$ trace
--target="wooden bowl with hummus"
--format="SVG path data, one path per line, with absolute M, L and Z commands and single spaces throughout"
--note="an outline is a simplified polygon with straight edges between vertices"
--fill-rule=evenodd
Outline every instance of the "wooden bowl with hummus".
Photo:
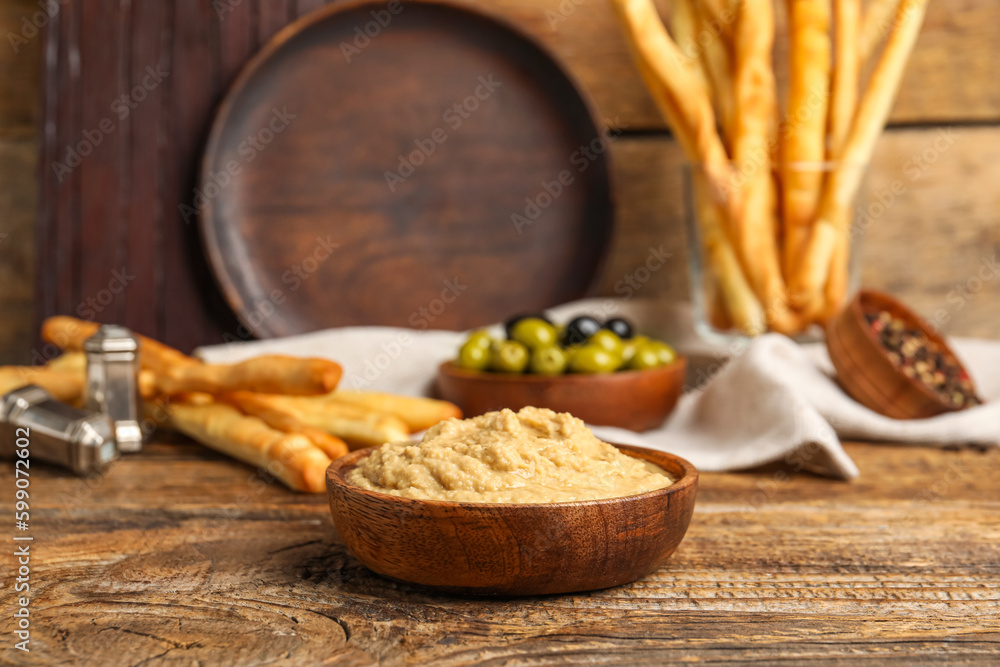
M 466 420 L 450 420 L 430 429 L 420 443 L 391 443 L 376 449 L 358 450 L 333 462 L 326 474 L 333 521 L 349 551 L 364 565 L 382 576 L 451 593 L 499 596 L 549 594 L 601 589 L 631 582 L 655 570 L 675 551 L 685 534 L 694 509 L 698 475 L 693 465 L 675 456 L 646 448 L 601 443 L 579 419 L 530 406 L 517 413 L 505 410 Z

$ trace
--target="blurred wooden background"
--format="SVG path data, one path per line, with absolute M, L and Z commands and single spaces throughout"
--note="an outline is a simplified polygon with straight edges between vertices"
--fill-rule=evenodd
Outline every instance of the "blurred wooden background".
M 44 17 L 46 28 L 33 35 L 30 24 L 41 8 L 35 0 L 0 0 L 0 27 L 9 44 L 0 48 L 0 282 L 0 362 L 31 359 L 38 319 L 54 313 L 91 314 L 99 321 L 119 321 L 185 349 L 239 335 L 235 320 L 219 296 L 201 254 L 195 226 L 183 223 L 177 205 L 192 200 L 195 170 L 215 105 L 243 62 L 284 24 L 322 4 L 322 0 L 68 0 L 57 17 Z M 896 293 L 949 333 L 1000 338 L 1000 129 L 1000 0 L 933 0 L 890 127 L 880 143 L 868 187 L 885 206 L 865 232 L 864 283 Z M 481 0 L 470 3 L 508 20 L 543 42 L 565 63 L 595 102 L 602 120 L 623 132 L 612 148 L 618 191 L 618 224 L 601 292 L 610 294 L 645 261 L 650 247 L 664 246 L 673 259 L 640 288 L 639 296 L 686 298 L 687 268 L 681 201 L 681 156 L 638 79 L 605 0 Z M 53 165 L 107 117 L 114 126 L 79 167 L 60 177 Z M 147 66 L 168 72 L 122 120 L 111 105 L 150 74 Z M 85 304 L 104 290 L 114 293 L 98 310 Z M 130 277 L 124 289 L 115 290 L 115 272 L 124 267 Z

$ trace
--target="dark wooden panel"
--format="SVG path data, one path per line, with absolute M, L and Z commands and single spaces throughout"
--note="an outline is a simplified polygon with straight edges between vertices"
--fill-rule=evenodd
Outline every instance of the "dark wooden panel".
M 163 129 L 167 121 L 164 101 L 168 98 L 168 80 L 171 76 L 168 33 L 164 28 L 169 22 L 170 3 L 165 2 L 138 2 L 132 6 L 131 35 L 145 35 L 146 39 L 135 39 L 130 42 L 131 56 L 127 61 L 129 90 L 141 89 L 142 100 L 127 104 L 120 112 L 129 115 L 122 121 L 127 124 L 128 138 L 125 155 L 129 185 L 127 193 L 125 241 L 120 247 L 119 263 L 127 267 L 133 279 L 127 287 L 130 297 L 124 299 L 122 319 L 138 330 L 153 332 L 153 336 L 162 336 L 162 326 L 157 317 L 157 309 L 140 295 L 161 295 L 164 290 L 164 257 L 162 251 L 163 228 L 167 219 L 173 222 L 174 216 L 164 210 L 163 183 L 165 165 L 161 162 Z
M 247 60 L 257 49 L 258 40 L 255 2 L 245 1 L 240 3 L 218 5 L 219 26 L 220 74 L 223 86 L 228 87 Z
M 296 7 L 296 12 L 297 16 L 301 16 L 326 4 L 328 0 L 297 0 Z
M 258 32 L 258 43 L 263 45 L 279 30 L 295 17 L 295 0 L 258 0 L 259 13 Z
M 122 269 L 127 274 L 128 268 L 119 264 L 119 250 L 123 225 L 120 203 L 127 196 L 131 172 L 121 158 L 128 144 L 128 124 L 112 112 L 115 99 L 125 87 L 122 66 L 129 55 L 122 42 L 123 25 L 128 26 L 129 14 L 114 0 L 92 0 L 82 14 L 80 26 L 80 68 L 83 73 L 81 90 L 80 129 L 78 137 L 70 140 L 79 148 L 81 163 L 77 169 L 80 175 L 80 234 L 76 249 L 80 255 L 79 294 L 80 303 L 75 314 L 86 318 L 112 322 L 121 320 L 124 300 L 115 298 L 122 281 L 113 276 Z M 114 15 L 119 19 L 109 25 L 106 17 Z
M 186 351 L 205 340 L 220 340 L 220 333 L 231 320 L 226 308 L 219 300 L 203 256 L 195 218 L 181 216 L 181 205 L 194 205 L 197 169 L 214 108 L 221 93 L 221 74 L 216 68 L 220 26 L 225 26 L 211 5 L 200 0 L 174 0 L 170 94 L 169 128 L 167 134 L 169 145 L 166 167 L 170 170 L 164 200 L 167 217 L 164 228 L 164 250 L 166 254 L 166 290 L 161 294 L 164 339 Z
M 81 95 L 80 67 L 72 67 L 72 58 L 78 54 L 82 1 L 70 0 L 51 20 L 46 32 L 59 36 L 47 43 L 46 63 L 49 74 L 46 84 L 46 123 L 43 138 L 45 149 L 41 166 L 43 209 L 39 221 L 37 238 L 42 295 L 38 316 L 56 313 L 76 314 L 79 303 L 79 276 L 80 192 L 81 166 L 70 167 L 70 152 L 79 140 Z

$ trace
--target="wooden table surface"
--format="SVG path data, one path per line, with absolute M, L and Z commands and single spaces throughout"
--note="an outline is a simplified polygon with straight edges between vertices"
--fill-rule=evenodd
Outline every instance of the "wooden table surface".
M 161 440 L 116 464 L 104 478 L 84 481 L 39 465 L 31 467 L 31 653 L 13 650 L 12 582 L 4 581 L 1 664 L 166 665 L 338 664 L 621 664 L 679 662 L 837 663 L 860 658 L 875 664 L 908 664 L 943 661 L 996 664 L 1000 657 L 1000 452 L 856 444 L 846 447 L 864 475 L 850 484 L 774 468 L 739 474 L 703 474 L 695 516 L 680 549 L 660 571 L 632 585 L 585 594 L 508 600 L 454 598 L 435 595 L 373 576 L 347 554 L 332 527 L 324 496 L 304 496 L 261 481 L 255 472 L 183 440 Z M 12 509 L 13 467 L 2 464 L 3 502 Z

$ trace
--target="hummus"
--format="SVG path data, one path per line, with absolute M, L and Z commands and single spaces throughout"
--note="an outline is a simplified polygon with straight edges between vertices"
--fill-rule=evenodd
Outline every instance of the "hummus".
M 664 470 L 648 462 L 627 456 L 611 445 L 599 440 L 582 421 L 568 414 L 527 406 L 516 413 L 507 409 L 464 420 L 450 419 L 431 427 L 420 442 L 397 442 L 384 444 L 348 474 L 348 481 L 363 488 L 408 498 L 475 503 L 547 503 L 590 500 L 628 496 L 666 487 L 675 482 Z

